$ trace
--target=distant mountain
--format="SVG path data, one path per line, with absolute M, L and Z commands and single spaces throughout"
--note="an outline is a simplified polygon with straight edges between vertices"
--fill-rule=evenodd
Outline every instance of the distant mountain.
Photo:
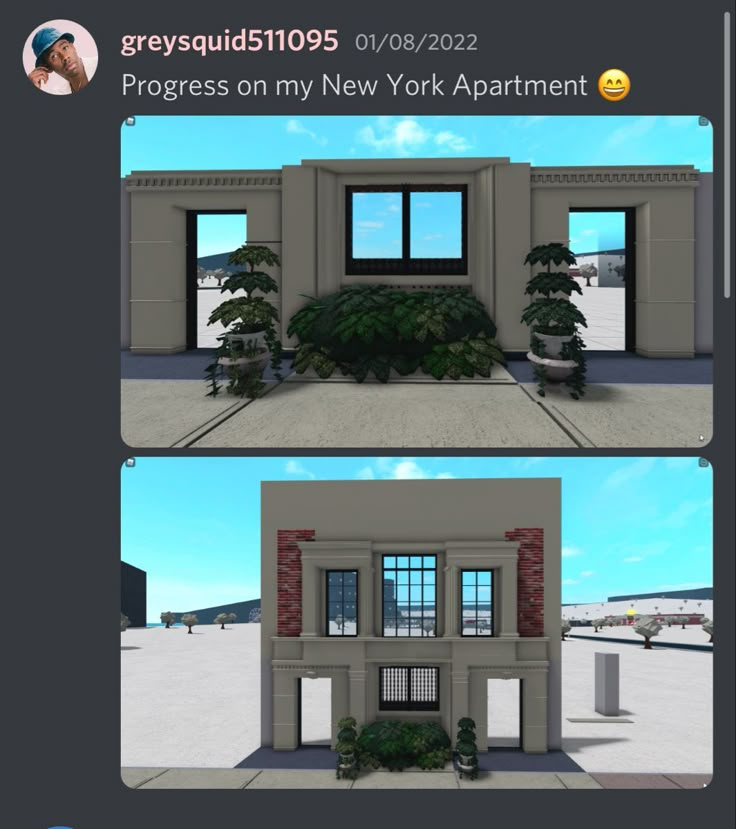
M 236 623 L 248 623 L 250 612 L 255 608 L 260 608 L 260 599 L 250 600 L 251 601 L 238 602 L 206 608 L 186 611 L 186 613 L 194 613 L 199 619 L 199 625 L 214 624 L 214 618 L 221 613 L 229 613 L 234 612 L 237 616 Z M 183 614 L 185 613 L 175 612 L 176 621 L 180 622 Z
M 206 270 L 214 270 L 221 268 L 230 274 L 244 269 L 242 267 L 234 265 L 228 265 L 228 259 L 231 253 L 227 252 L 225 253 L 214 254 L 207 256 L 201 257 L 197 259 L 197 264 Z

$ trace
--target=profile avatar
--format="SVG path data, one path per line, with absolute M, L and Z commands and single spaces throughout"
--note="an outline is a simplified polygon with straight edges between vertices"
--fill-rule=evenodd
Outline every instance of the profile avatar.
M 31 45 L 35 58 L 35 67 L 28 75 L 29 80 L 38 88 L 53 94 L 69 94 L 78 92 L 87 85 L 95 73 L 97 65 L 97 57 L 80 57 L 75 44 L 75 36 L 69 32 L 63 32 L 53 27 L 43 27 L 34 34 Z

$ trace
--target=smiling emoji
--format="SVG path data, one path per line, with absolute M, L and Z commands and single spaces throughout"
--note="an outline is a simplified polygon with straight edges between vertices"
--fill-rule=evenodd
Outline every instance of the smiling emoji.
M 626 73 L 619 69 L 613 69 L 607 70 L 601 74 L 598 80 L 598 90 L 602 97 L 609 101 L 620 101 L 628 95 L 631 87 L 630 79 Z

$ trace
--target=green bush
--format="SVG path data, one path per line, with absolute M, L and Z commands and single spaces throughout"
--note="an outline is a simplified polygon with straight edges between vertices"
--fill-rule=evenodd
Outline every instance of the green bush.
M 377 768 L 382 766 L 392 771 L 404 769 L 411 766 L 417 766 L 424 769 L 441 768 L 451 757 L 450 738 L 440 725 L 432 722 L 421 722 L 392 720 L 375 722 L 363 728 L 357 742 L 361 766 Z
M 493 362 L 504 363 L 503 355 L 495 341 L 496 327 L 479 300 L 462 288 L 409 292 L 383 285 L 357 285 L 345 287 L 336 294 L 313 299 L 292 317 L 287 332 L 300 340 L 294 365 L 298 374 L 311 367 L 324 380 L 337 369 L 361 382 L 371 373 L 380 381 L 387 382 L 392 368 L 403 376 L 419 369 L 439 379 L 446 376 L 456 379 L 477 375 L 489 376 Z

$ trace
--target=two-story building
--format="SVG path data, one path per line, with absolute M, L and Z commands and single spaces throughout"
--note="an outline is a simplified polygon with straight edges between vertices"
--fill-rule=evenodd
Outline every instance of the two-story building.
M 290 751 L 300 746 L 301 684 L 319 677 L 331 680 L 332 745 L 338 719 L 351 714 L 360 725 L 388 718 L 436 719 L 452 737 L 461 716 L 476 720 L 479 750 L 486 750 L 488 698 L 492 680 L 520 679 L 520 744 L 527 753 L 561 748 L 560 606 L 561 492 L 560 479 L 507 479 L 268 482 L 262 483 L 262 623 L 262 745 Z

